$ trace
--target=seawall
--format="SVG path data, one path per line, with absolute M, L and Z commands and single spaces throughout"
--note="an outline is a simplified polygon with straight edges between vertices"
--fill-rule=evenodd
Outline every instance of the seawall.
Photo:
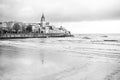
M 20 34 L 0 34 L 0 39 L 16 39 L 29 38 L 42 38 L 55 37 L 73 37 L 73 35 L 69 34 L 55 33 L 42 34 L 38 33 L 28 33 L 24 34 L 22 33 Z

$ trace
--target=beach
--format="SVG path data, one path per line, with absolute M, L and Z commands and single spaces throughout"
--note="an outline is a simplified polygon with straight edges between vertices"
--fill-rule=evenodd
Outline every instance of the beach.
M 78 34 L 80 35 L 75 35 L 75 37 L 55 38 L 38 38 L 18 39 L 14 39 L 0 40 L 0 80 L 120 80 L 120 34 Z

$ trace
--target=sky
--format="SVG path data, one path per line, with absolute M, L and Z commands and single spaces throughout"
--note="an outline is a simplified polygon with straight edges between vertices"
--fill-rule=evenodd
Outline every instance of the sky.
M 39 22 L 41 17 L 42 13 L 44 13 L 47 21 L 57 24 L 65 26 L 68 30 L 72 30 L 73 33 L 102 33 L 106 32 L 111 33 L 119 33 L 118 29 L 120 26 L 120 0 L 0 0 L 0 21 L 13 21 L 32 22 Z M 112 29 L 115 28 L 114 30 Z

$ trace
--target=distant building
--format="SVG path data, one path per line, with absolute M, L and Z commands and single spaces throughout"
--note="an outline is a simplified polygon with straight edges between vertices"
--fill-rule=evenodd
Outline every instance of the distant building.
M 40 25 L 36 24 L 33 24 L 32 27 L 32 32 L 40 32 Z
M 29 32 L 33 32 L 37 33 L 35 32 L 40 33 L 64 33 L 62 34 L 70 33 L 70 32 L 66 30 L 66 29 L 61 26 L 58 28 L 56 26 L 52 25 L 48 22 L 45 21 L 45 17 L 43 13 L 40 21 L 40 23 L 26 23 L 13 21 L 5 22 L 0 22 L 0 29 L 5 30 L 9 32 L 15 32 L 16 28 L 20 30 L 17 30 L 17 32 L 25 32 L 29 29 L 27 28 L 30 27 L 29 30 L 30 28 Z M 16 25 L 17 23 L 17 27 Z
M 1 22 L 0 26 L 2 29 L 2 27 L 6 28 L 7 26 L 7 22 Z
M 62 27 L 58 28 L 53 25 L 50 25 L 50 23 L 45 21 L 45 17 L 43 13 L 42 15 L 40 23 L 40 27 L 42 28 L 41 32 L 42 31 L 45 33 L 66 33 L 67 30 Z

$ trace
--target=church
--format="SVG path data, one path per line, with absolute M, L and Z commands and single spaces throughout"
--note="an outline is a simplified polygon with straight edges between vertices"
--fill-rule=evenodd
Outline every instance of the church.
M 53 25 L 50 25 L 50 23 L 45 21 L 45 17 L 43 13 L 41 18 L 40 25 L 40 29 L 42 33 L 66 33 L 64 34 L 69 33 L 71 33 L 64 28 L 62 26 L 58 28 Z

